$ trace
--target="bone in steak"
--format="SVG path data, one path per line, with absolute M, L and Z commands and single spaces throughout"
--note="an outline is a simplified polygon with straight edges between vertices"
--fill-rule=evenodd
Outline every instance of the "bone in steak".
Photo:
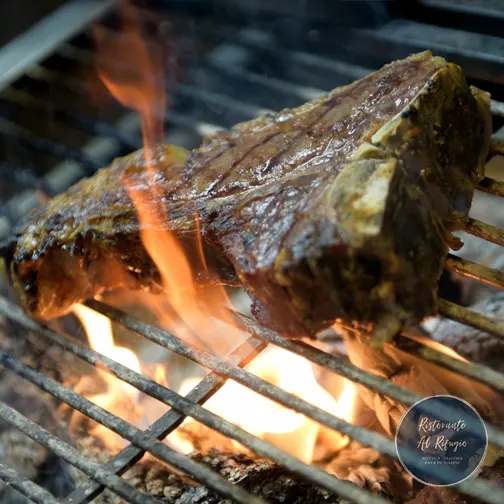
M 176 149 L 160 146 L 155 153 L 157 203 L 163 204 L 170 219 L 169 227 L 186 243 L 194 239 L 195 214 L 199 215 L 202 236 L 222 265 L 237 274 L 254 299 L 254 314 L 265 324 L 288 336 L 313 334 L 340 318 L 372 326 L 386 313 L 406 322 L 415 322 L 436 310 L 436 286 L 448 248 L 450 232 L 463 224 L 471 204 L 474 182 L 481 178 L 492 129 L 488 95 L 467 85 L 460 67 L 425 52 L 388 65 L 362 79 L 303 106 L 243 123 L 209 138 L 184 161 Z M 147 179 L 142 151 L 118 160 L 88 180 L 84 180 L 36 211 L 5 249 L 8 268 L 20 302 L 35 316 L 50 318 L 65 312 L 74 303 L 118 287 L 151 287 L 157 284 L 158 272 L 140 243 L 136 211 L 121 180 L 127 174 L 130 187 L 144 188 Z

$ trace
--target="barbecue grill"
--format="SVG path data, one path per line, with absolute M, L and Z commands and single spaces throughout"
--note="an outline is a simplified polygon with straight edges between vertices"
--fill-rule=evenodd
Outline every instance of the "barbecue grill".
M 156 2 L 155 11 L 178 46 L 184 70 L 174 89 L 166 124 L 168 142 L 194 148 L 204 136 L 272 109 L 294 106 L 323 94 L 327 90 L 360 77 L 389 60 L 428 48 L 462 65 L 471 81 L 493 93 L 492 110 L 496 131 L 504 122 L 504 41 L 498 36 L 504 23 L 504 5 L 496 0 L 420 0 L 412 2 L 347 2 L 337 30 L 328 28 L 321 1 L 300 11 L 282 8 L 281 23 L 277 12 L 282 2 L 244 2 L 240 8 L 225 2 Z M 265 502 L 161 442 L 188 416 L 286 468 L 303 479 L 358 504 L 384 504 L 389 501 L 305 463 L 205 409 L 204 404 L 229 378 L 275 401 L 388 456 L 397 459 L 394 442 L 379 433 L 348 423 L 242 369 L 270 344 L 279 347 L 405 405 L 412 405 L 422 397 L 302 341 L 290 341 L 261 326 L 245 315 L 231 314 L 236 323 L 251 336 L 225 359 L 187 343 L 169 333 L 99 301 L 89 301 L 88 306 L 144 338 L 197 363 L 211 371 L 186 397 L 35 321 L 5 297 L 0 297 L 0 314 L 25 329 L 117 377 L 171 408 L 144 432 L 27 365 L 5 351 L 0 351 L 1 365 L 131 442 L 107 464 L 100 466 L 5 403 L 0 402 L 0 418 L 85 473 L 90 479 L 65 497 L 57 498 L 0 461 L 0 478 L 33 502 L 79 504 L 90 501 L 106 488 L 130 502 L 141 504 L 159 502 L 134 488 L 120 476 L 148 452 L 224 496 L 241 503 Z M 89 90 L 79 71 L 93 66 L 91 23 L 101 18 L 110 30 L 116 29 L 116 7 L 113 1 L 84 0 L 68 2 L 0 50 L 0 181 L 0 239 L 7 237 L 18 220 L 39 204 L 41 194 L 55 195 L 117 157 L 141 146 L 140 125 L 136 115 L 116 105 L 95 113 L 81 106 Z M 383 334 L 384 342 L 393 337 L 402 350 L 504 392 L 504 375 L 482 364 L 466 363 L 416 341 L 408 335 Z M 438 307 L 441 315 L 504 339 L 504 323 L 443 299 Z M 450 254 L 445 269 L 503 290 L 504 273 Z M 491 504 L 504 503 L 504 490 L 479 478 L 458 484 L 457 490 Z M 471 218 L 465 232 L 504 247 L 504 231 Z M 504 198 L 504 183 L 486 177 L 477 189 Z M 504 432 L 488 424 L 488 441 L 504 449 Z M 490 155 L 504 154 L 504 145 L 494 140 Z M 139 18 L 148 19 L 152 11 L 137 7 Z M 360 20 L 354 4 L 364 8 L 366 15 Z M 301 35 L 292 41 L 292 26 Z

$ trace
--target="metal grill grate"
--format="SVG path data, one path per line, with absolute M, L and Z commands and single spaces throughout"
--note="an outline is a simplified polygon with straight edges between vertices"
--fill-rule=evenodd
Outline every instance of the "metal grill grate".
M 306 343 L 288 340 L 262 327 L 244 315 L 232 314 L 236 323 L 250 334 L 250 338 L 225 359 L 186 343 L 169 333 L 94 300 L 87 305 L 117 323 L 153 342 L 201 365 L 211 371 L 186 397 L 30 319 L 20 308 L 0 296 L 0 314 L 89 363 L 107 371 L 172 408 L 143 432 L 50 378 L 36 371 L 6 352 L 0 352 L 1 365 L 131 442 L 107 464 L 100 466 L 4 403 L 0 403 L 0 418 L 86 473 L 90 480 L 61 501 L 1 463 L 0 478 L 34 502 L 77 504 L 88 502 L 107 487 L 132 504 L 158 502 L 136 490 L 119 477 L 147 452 L 192 476 L 195 480 L 240 503 L 259 503 L 264 501 L 229 483 L 206 467 L 177 452 L 160 442 L 188 416 L 281 465 L 308 481 L 359 504 L 383 504 L 389 501 L 305 463 L 212 413 L 202 406 L 229 378 L 275 401 L 386 455 L 397 458 L 393 441 L 368 429 L 350 424 L 246 371 L 242 368 L 270 344 L 301 356 L 318 365 L 405 405 L 414 404 L 421 396 Z M 168 116 L 168 141 L 190 147 L 197 144 L 201 136 L 249 118 L 271 108 L 294 106 L 319 95 L 329 82 L 332 87 L 366 75 L 369 61 L 350 64 L 301 50 L 283 49 L 270 33 L 244 26 L 200 18 L 196 29 L 192 18 L 175 13 L 182 33 L 198 40 L 197 54 L 205 44 L 211 45 L 198 66 L 176 90 L 173 107 Z M 137 118 L 123 111 L 111 121 L 93 119 L 37 97 L 31 89 L 49 83 L 85 97 L 87 90 L 82 82 L 61 70 L 67 65 L 90 65 L 92 58 L 88 33 L 67 41 L 77 30 L 69 28 L 17 72 L 9 71 L 0 100 L 2 111 L 18 107 L 32 114 L 50 107 L 54 120 L 86 132 L 83 146 L 73 146 L 57 139 L 51 139 L 14 122 L 9 115 L 0 118 L 0 132 L 31 150 L 48 153 L 63 163 L 42 174 L 31 166 L 16 172 L 26 188 L 7 201 L 0 216 L 0 237 L 7 234 L 14 222 L 37 203 L 37 188 L 53 195 L 118 155 L 139 146 Z M 396 344 L 406 352 L 486 384 L 499 392 L 504 392 L 504 375 L 484 365 L 463 362 L 427 347 L 404 334 L 396 337 Z M 351 38 L 362 43 L 353 46 L 354 51 L 372 42 L 373 51 L 381 43 L 380 57 L 384 60 L 405 55 L 424 44 L 415 37 L 404 40 L 405 27 L 418 28 L 418 23 L 404 19 L 391 21 L 378 30 L 355 29 Z M 456 59 L 465 60 L 476 78 L 487 78 L 489 65 L 501 65 L 489 52 L 483 57 L 465 52 L 464 47 L 446 50 L 448 37 L 455 36 L 452 28 L 436 27 L 436 39 L 426 43 Z M 504 323 L 446 301 L 440 301 L 440 314 L 504 339 Z M 446 262 L 447 269 L 498 288 L 504 288 L 504 273 L 450 254 Z M 474 479 L 458 485 L 458 491 L 493 504 L 504 503 L 504 490 L 484 480 Z M 504 231 L 472 218 L 464 229 L 468 233 L 504 247 Z M 466 10 L 447 0 L 425 0 L 417 3 L 417 9 L 455 9 L 463 17 Z M 504 197 L 504 183 L 487 178 L 481 182 L 478 189 Z M 489 441 L 504 449 L 504 432 L 488 425 Z M 495 118 L 504 117 L 504 104 L 494 100 L 491 108 Z M 504 152 L 502 145 L 497 141 L 492 144 L 492 154 Z M 94 5 L 96 17 L 104 12 L 100 2 L 88 2 Z M 12 176 L 12 166 L 7 163 L 0 176 Z M 20 75 L 29 86 L 11 85 Z M 495 16 L 495 11 L 479 10 L 480 16 Z M 51 52 L 59 64 L 41 58 Z M 327 42 L 321 39 L 313 43 L 318 49 Z M 202 82 L 211 84 L 201 89 Z

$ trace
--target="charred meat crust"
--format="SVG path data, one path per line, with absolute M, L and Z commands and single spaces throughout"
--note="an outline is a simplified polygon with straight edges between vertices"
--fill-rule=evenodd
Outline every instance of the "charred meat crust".
M 474 181 L 481 179 L 491 131 L 489 99 L 485 93 L 468 87 L 460 68 L 426 52 L 390 64 L 369 76 L 298 108 L 259 118 L 208 138 L 187 157 L 180 149 L 160 146 L 155 153 L 156 187 L 170 220 L 165 225 L 190 246 L 195 230 L 195 213 L 199 216 L 203 239 L 222 270 L 235 271 L 255 300 L 254 313 L 262 322 L 289 336 L 312 334 L 339 318 L 373 325 L 385 313 L 393 312 L 406 322 L 416 321 L 435 311 L 437 282 L 447 250 L 448 233 L 463 223 L 470 208 Z M 114 288 L 158 288 L 158 272 L 140 243 L 136 211 L 121 181 L 125 175 L 132 186 L 143 187 L 146 182 L 142 151 L 118 160 L 90 179 L 81 182 L 37 211 L 11 241 L 7 262 L 20 301 L 34 315 L 50 318 L 64 312 L 75 302 Z

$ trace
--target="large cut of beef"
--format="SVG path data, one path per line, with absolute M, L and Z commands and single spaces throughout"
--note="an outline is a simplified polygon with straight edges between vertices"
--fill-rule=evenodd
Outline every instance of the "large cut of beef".
M 331 91 L 328 95 L 294 109 L 252 120 L 210 137 L 186 158 L 175 148 L 159 146 L 154 154 L 156 203 L 163 205 L 168 217 L 166 224 L 190 250 L 197 218 L 205 245 L 222 272 L 234 272 L 254 299 L 253 312 L 263 323 L 290 336 L 313 334 L 339 319 L 372 326 L 386 315 L 407 323 L 417 321 L 436 310 L 436 286 L 450 242 L 450 233 L 464 223 L 471 204 L 474 182 L 481 178 L 492 129 L 488 95 L 468 86 L 459 67 L 427 52 L 392 63 L 354 83 Z M 126 176 L 131 190 L 144 188 L 148 180 L 142 151 L 118 160 L 89 179 L 84 180 L 38 209 L 4 249 L 7 266 L 20 303 L 35 316 L 49 318 L 64 313 L 72 304 L 110 289 L 158 287 L 160 275 L 140 242 L 136 210 L 122 182 Z

